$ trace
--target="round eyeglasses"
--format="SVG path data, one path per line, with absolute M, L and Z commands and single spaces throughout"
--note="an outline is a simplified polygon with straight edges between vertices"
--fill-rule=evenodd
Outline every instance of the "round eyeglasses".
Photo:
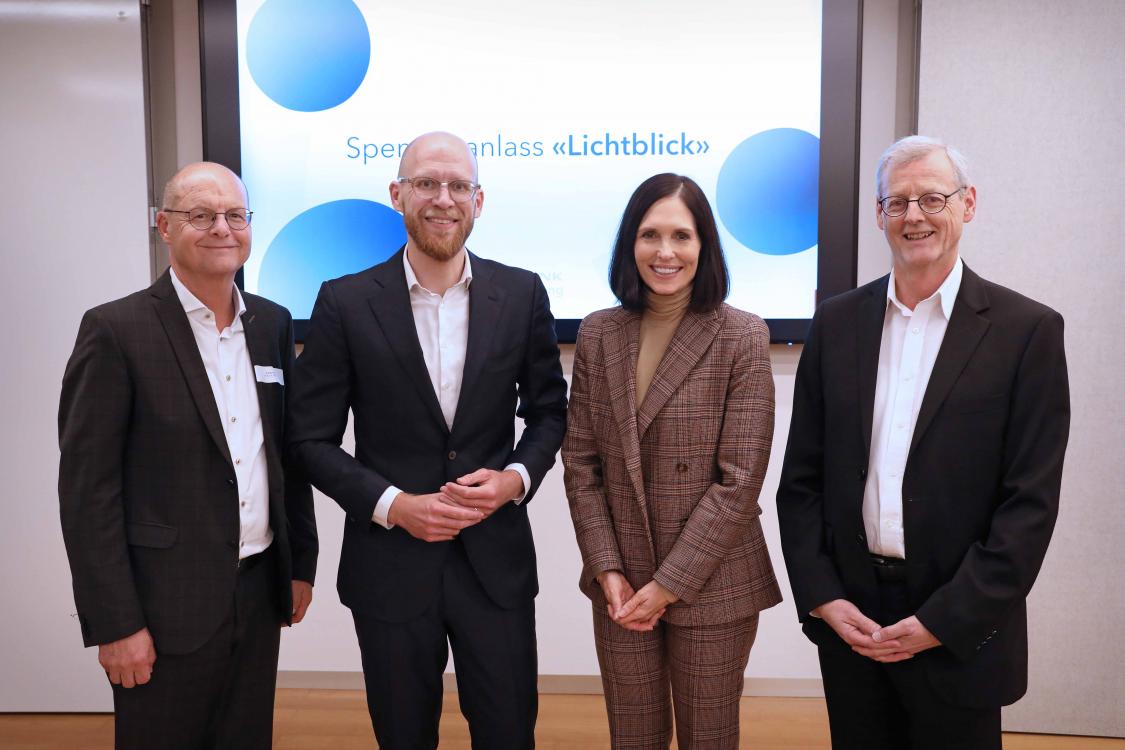
M 249 226 L 253 212 L 246 209 L 232 209 L 225 212 L 216 212 L 206 208 L 198 207 L 188 210 L 161 209 L 166 213 L 186 214 L 188 223 L 196 229 L 204 231 L 209 230 L 215 223 L 217 216 L 223 215 L 230 230 L 243 230 Z
M 447 188 L 449 196 L 453 201 L 461 203 L 471 200 L 476 193 L 480 189 L 480 185 L 467 180 L 440 181 L 434 178 L 421 176 L 423 177 L 399 177 L 396 181 L 400 184 L 409 183 L 417 196 L 423 200 L 431 200 L 439 196 L 442 186 Z
M 921 211 L 930 214 L 940 213 L 945 207 L 950 197 L 960 192 L 962 188 L 958 188 L 950 193 L 944 194 L 937 192 L 926 193 L 915 199 L 910 199 L 900 196 L 890 196 L 879 199 L 878 203 L 883 213 L 889 217 L 896 217 L 904 215 L 907 211 L 910 203 L 917 203 Z

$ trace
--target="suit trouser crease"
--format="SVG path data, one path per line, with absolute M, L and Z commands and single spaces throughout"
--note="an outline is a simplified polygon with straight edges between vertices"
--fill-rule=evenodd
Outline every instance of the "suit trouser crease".
M 474 750 L 523 750 L 534 747 L 534 727 L 538 709 L 534 600 L 512 610 L 499 607 L 486 595 L 469 560 L 460 539 L 452 541 L 443 569 L 441 589 L 424 615 L 406 622 L 386 622 L 366 612 L 352 611 L 362 656 L 369 711 L 377 741 L 382 750 L 437 748 L 443 697 L 443 675 L 451 649 L 454 657 L 460 707 L 468 722 Z

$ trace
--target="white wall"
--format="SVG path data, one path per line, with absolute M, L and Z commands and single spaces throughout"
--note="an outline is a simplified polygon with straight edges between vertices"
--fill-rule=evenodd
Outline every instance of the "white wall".
M 975 220 L 966 226 L 961 248 L 966 261 L 982 275 L 1050 305 L 1064 315 L 1072 402 L 1072 421 L 1059 522 L 1040 577 L 1030 597 L 1030 687 L 1027 697 L 1005 713 L 1005 729 L 1125 736 L 1125 589 L 1120 578 L 1125 569 L 1125 406 L 1119 381 L 1125 370 L 1125 350 L 1119 324 L 1125 278 L 1125 205 L 1122 176 L 1125 165 L 1125 3 L 1114 0 L 992 0 L 932 0 L 923 4 L 919 123 L 922 132 L 949 140 L 968 154 L 979 193 Z
M 147 183 L 140 23 L 136 0 L 95 0 L 59 3 L 0 0 L 0 91 L 6 106 L 0 124 L 4 177 L 0 182 L 0 204 L 4 211 L 0 292 L 6 312 L 4 355 L 0 359 L 0 414 L 5 415 L 0 447 L 4 521 L 0 526 L 0 564 L 4 613 L 0 620 L 0 711 L 108 710 L 111 691 L 92 650 L 84 650 L 71 596 L 69 571 L 60 531 L 56 485 L 58 462 L 56 423 L 61 376 L 84 310 L 148 285 Z

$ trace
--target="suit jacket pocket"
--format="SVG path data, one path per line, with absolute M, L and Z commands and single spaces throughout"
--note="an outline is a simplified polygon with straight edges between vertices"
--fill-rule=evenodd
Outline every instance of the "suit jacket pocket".
M 126 534 L 128 545 L 155 548 L 171 548 L 178 537 L 178 528 L 161 524 L 142 522 L 126 523 Z

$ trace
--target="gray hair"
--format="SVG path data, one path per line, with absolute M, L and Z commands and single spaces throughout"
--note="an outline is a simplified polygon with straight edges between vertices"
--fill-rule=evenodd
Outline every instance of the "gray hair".
M 919 160 L 938 150 L 942 150 L 950 161 L 958 188 L 962 189 L 970 186 L 967 161 L 963 154 L 955 148 L 937 139 L 919 135 L 913 135 L 901 139 L 892 144 L 880 157 L 876 173 L 876 198 L 884 197 L 887 176 L 892 168 Z

